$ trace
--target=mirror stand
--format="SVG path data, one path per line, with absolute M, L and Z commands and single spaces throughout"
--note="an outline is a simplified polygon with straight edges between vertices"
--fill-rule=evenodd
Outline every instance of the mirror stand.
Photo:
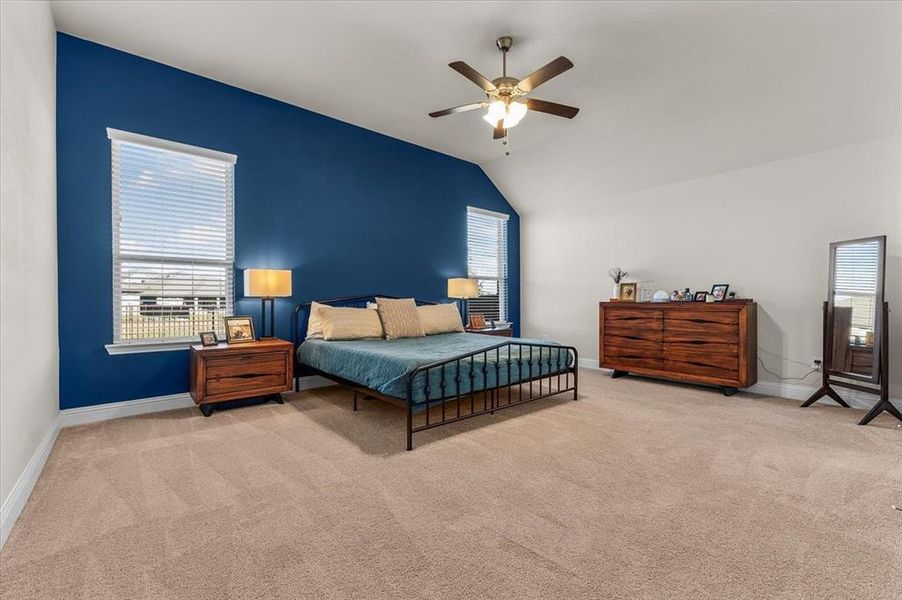
M 824 334 L 823 367 L 822 386 L 800 406 L 806 408 L 824 397 L 829 397 L 845 408 L 850 408 L 833 387 L 842 387 L 863 392 L 879 395 L 879 401 L 865 416 L 858 425 L 866 425 L 877 416 L 885 411 L 902 421 L 902 413 L 889 401 L 889 382 L 888 365 L 889 337 L 886 328 L 889 322 L 889 312 L 888 303 L 882 302 L 882 322 L 884 326 L 884 334 L 880 336 L 880 350 L 878 355 L 877 378 L 880 386 L 868 386 L 837 379 L 834 371 L 832 345 L 833 318 L 828 302 L 824 302 L 823 308 L 824 314 Z

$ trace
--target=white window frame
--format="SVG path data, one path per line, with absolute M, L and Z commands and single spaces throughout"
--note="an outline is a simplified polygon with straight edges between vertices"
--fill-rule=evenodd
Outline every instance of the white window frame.
M 115 173 L 111 172 L 112 204 L 112 263 L 113 299 L 113 343 L 104 345 L 110 355 L 179 350 L 184 350 L 197 341 L 189 340 L 145 340 L 121 341 L 121 286 L 117 272 L 123 260 L 128 260 L 130 256 L 119 254 L 119 188 Z M 237 155 L 110 128 L 107 128 L 107 135 L 111 142 L 111 158 L 115 142 L 126 142 L 223 162 L 234 167 L 237 161 Z M 227 211 L 231 216 L 233 222 L 227 225 L 227 233 L 228 261 L 205 261 L 209 263 L 226 266 L 226 272 L 230 282 L 228 287 L 234 295 L 234 174 L 232 173 L 226 195 Z M 228 313 L 232 312 L 234 305 L 234 297 L 227 298 Z M 203 262 L 202 259 L 182 258 L 186 262 Z
M 509 283 L 510 277 L 509 268 L 509 254 L 507 246 L 509 232 L 505 229 L 504 237 L 499 235 L 498 262 L 498 272 L 504 275 L 496 277 L 478 277 L 470 272 L 469 257 L 469 224 L 468 227 L 468 276 L 483 281 L 498 281 L 499 322 L 509 322 Z M 467 206 L 467 215 L 476 214 L 496 218 L 506 229 L 509 223 L 510 215 L 508 214 L 472 206 Z M 469 302 L 467 319 L 469 317 L 469 311 L 472 306 Z

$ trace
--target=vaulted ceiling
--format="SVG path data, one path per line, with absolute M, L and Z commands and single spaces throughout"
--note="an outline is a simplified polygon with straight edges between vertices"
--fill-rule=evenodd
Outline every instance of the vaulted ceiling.
M 567 179 L 590 177 L 599 194 L 614 194 L 900 133 L 900 3 L 878 2 L 609 2 L 605 3 L 409 2 L 64 2 L 52 3 L 57 26 L 63 31 L 481 164 L 520 211 L 542 211 L 556 185 L 566 185 Z M 508 62 L 511 74 L 521 77 L 560 54 L 571 58 L 576 67 L 539 88 L 533 96 L 582 108 L 573 121 L 531 112 L 512 132 L 509 158 L 477 111 L 431 120 L 427 112 L 480 99 L 480 90 L 446 66 L 451 60 L 464 60 L 490 78 L 500 75 L 500 55 L 493 42 L 504 33 L 516 39 Z M 530 193 L 529 181 L 546 177 L 543 195 Z

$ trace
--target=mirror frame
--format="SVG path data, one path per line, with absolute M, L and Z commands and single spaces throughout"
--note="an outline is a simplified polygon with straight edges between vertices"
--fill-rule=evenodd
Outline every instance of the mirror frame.
M 828 341 L 825 348 L 830 350 L 830 356 L 833 356 L 833 345 L 836 249 L 841 246 L 878 241 L 878 257 L 875 308 L 874 339 L 873 346 L 874 352 L 872 360 L 873 368 L 871 376 L 837 370 L 833 368 L 832 361 L 828 363 L 828 357 L 822 357 L 825 367 L 830 375 L 842 378 L 879 384 L 881 371 L 879 367 L 881 358 L 880 352 L 884 330 L 883 313 L 885 278 L 886 236 L 882 235 L 830 243 L 830 249 L 827 320 L 827 329 L 824 333 Z

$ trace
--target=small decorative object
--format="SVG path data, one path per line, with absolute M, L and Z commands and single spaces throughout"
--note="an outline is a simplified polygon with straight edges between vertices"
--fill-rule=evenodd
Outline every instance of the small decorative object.
M 709 293 L 707 293 L 705 298 L 705 302 L 708 303 L 713 303 L 715 302 L 715 298 L 713 294 Z
M 611 299 L 620 299 L 620 288 L 621 282 L 628 274 L 628 272 L 624 271 L 618 267 L 612 267 L 608 273 L 614 282 Z
M 690 288 L 686 287 L 683 292 L 682 299 L 684 301 L 690 301 L 694 298 L 693 297 L 690 291 Z
M 710 294 L 714 296 L 714 301 L 719 302 L 726 300 L 729 284 L 713 284 Z
M 673 290 L 670 296 L 670 300 L 675 302 L 681 300 L 681 293 L 677 290 Z
M 255 340 L 255 336 L 253 320 L 250 316 L 233 316 L 224 318 L 225 324 L 227 343 L 241 343 L 250 342 Z
M 209 332 L 201 332 L 199 335 L 202 346 L 214 346 L 218 344 L 215 332 L 211 331 Z
M 660 290 L 655 292 L 652 298 L 652 302 L 664 303 L 669 301 L 669 297 L 668 293 L 664 290 Z
M 486 320 L 484 315 L 480 315 L 470 315 L 469 320 L 469 329 L 486 329 Z
M 635 302 L 637 297 L 637 283 L 620 283 L 620 295 L 619 299 L 622 301 L 628 301 Z
M 736 293 L 735 291 L 731 291 L 730 293 L 729 291 L 728 298 L 729 300 L 733 300 L 736 299 Z
M 697 302 L 705 302 L 708 294 L 706 291 L 698 291 L 696 292 L 695 293 L 694 300 Z

